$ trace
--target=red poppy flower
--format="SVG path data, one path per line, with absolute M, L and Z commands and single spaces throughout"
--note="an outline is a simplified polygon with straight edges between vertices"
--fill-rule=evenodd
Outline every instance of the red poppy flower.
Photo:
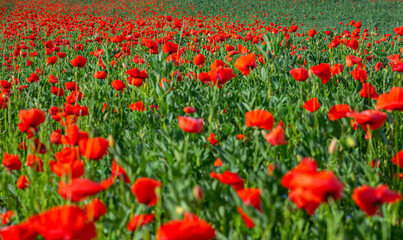
M 289 71 L 289 72 L 293 77 L 296 81 L 304 81 L 308 79 L 309 78 L 309 74 L 308 70 L 307 70 L 303 68 L 296 68 Z
M 123 81 L 117 80 L 115 80 L 111 82 L 112 87 L 116 90 L 119 91 L 121 91 L 123 94 L 123 92 L 126 87 L 126 86 Z
M 374 110 L 365 110 L 360 113 L 356 112 L 351 112 L 346 114 L 347 117 L 355 119 L 355 123 L 360 125 L 361 126 L 366 130 L 368 130 L 367 125 L 371 130 L 375 130 L 381 127 L 381 125 L 385 122 L 387 118 L 386 114 L 380 111 Z
M 10 220 L 10 219 L 14 214 L 14 212 L 10 210 L 9 210 L 6 212 L 1 214 L 1 221 L 3 225 L 7 225 Z
M 54 65 L 57 61 L 58 58 L 55 56 L 50 56 L 52 57 L 48 57 L 46 61 L 46 64 L 50 65 Z
M 83 178 L 79 179 L 72 179 L 70 183 L 66 183 L 62 181 L 59 181 L 58 186 L 58 192 L 62 198 L 66 200 L 69 199 L 73 202 L 77 202 L 96 194 L 106 189 L 106 187 L 101 183 L 97 183 L 90 180 L 88 179 Z
M 280 124 L 269 133 L 265 136 L 265 140 L 273 146 L 283 145 L 288 143 L 289 142 L 285 140 L 285 134 L 283 126 Z
M 198 133 L 202 132 L 203 128 L 203 120 L 205 119 L 198 119 L 190 117 L 180 116 L 178 116 L 178 123 L 180 128 L 184 131 L 190 133 Z
M 396 27 L 393 29 L 396 34 L 399 35 L 403 35 L 403 26 L 399 26 L 401 27 Z
M 128 232 L 129 231 L 135 231 L 141 227 L 150 223 L 155 219 L 155 215 L 153 214 L 142 214 L 138 215 L 135 215 L 132 217 L 127 225 Z
M 348 55 L 347 57 L 346 55 L 346 66 L 349 67 L 353 66 L 354 65 L 362 62 L 362 58 L 357 57 L 352 55 Z
M 184 112 L 188 114 L 195 113 L 198 111 L 194 108 L 189 106 L 188 106 L 184 108 Z
M 344 66 L 341 64 L 336 64 L 330 67 L 331 72 L 331 76 L 334 76 L 342 73 L 344 69 Z
M 235 190 L 240 190 L 244 189 L 244 182 L 245 182 L 238 174 L 228 171 L 223 172 L 225 173 L 219 174 L 212 172 L 210 173 L 210 177 L 218 180 L 222 183 L 227 185 L 231 185 Z
M 148 75 L 146 71 L 146 69 L 145 69 L 141 71 L 139 69 L 135 68 L 133 69 L 128 70 L 127 69 L 126 74 L 130 75 L 133 78 L 145 79 L 149 76 Z
M 167 42 L 163 45 L 162 50 L 165 54 L 166 53 L 170 54 L 175 53 L 178 51 L 178 44 L 177 44 L 173 42 Z
M 204 65 L 205 61 L 205 56 L 202 54 L 197 54 L 193 59 L 193 64 L 199 66 Z
M 107 73 L 103 71 L 96 71 L 98 72 L 94 73 L 93 77 L 99 79 L 103 79 L 107 78 Z
M 81 68 L 85 67 L 86 63 L 87 63 L 87 59 L 84 57 L 79 55 L 74 59 L 70 61 L 70 62 L 73 67 Z
M 268 131 L 272 129 L 274 123 L 274 119 L 272 115 L 269 111 L 257 109 L 248 112 L 244 115 L 246 120 L 245 125 L 248 127 L 257 127 L 262 128 Z
M 143 102 L 140 101 L 135 103 L 130 104 L 129 109 L 134 110 L 132 111 L 143 112 L 145 111 L 145 106 Z
M 363 211 L 365 212 L 367 216 L 371 216 L 375 214 L 381 204 L 387 203 L 391 203 L 399 201 L 403 198 L 399 193 L 389 190 L 386 185 L 381 185 L 377 187 L 370 187 L 366 185 L 354 189 L 352 197 L 354 201 L 359 207 Z
M 281 181 L 281 185 L 286 188 L 290 189 L 289 198 L 300 208 L 306 210 L 309 215 L 312 215 L 320 204 L 327 201 L 329 196 L 336 200 L 341 199 L 342 191 L 344 187 L 342 183 L 336 178 L 332 172 L 328 171 L 317 172 L 317 165 L 315 161 L 309 158 L 305 158 L 302 162 L 293 169 L 284 175 Z
M 403 111 L 403 88 L 401 87 L 394 87 L 387 93 L 381 94 L 379 97 L 376 105 L 376 109 L 380 110 L 381 109 L 385 109 L 391 111 L 395 110 L 399 111 Z
M 26 110 L 20 110 L 19 115 L 18 115 L 21 122 L 21 123 L 18 124 L 19 129 L 23 132 L 26 132 L 30 130 L 30 128 L 36 129 L 40 124 L 44 122 L 46 114 L 44 111 L 38 109 L 32 108 L 34 109 Z
M 6 152 L 5 151 L 2 162 L 3 166 L 7 168 L 7 170 L 11 172 L 13 170 L 17 170 L 18 172 L 21 168 L 22 164 L 20 160 L 18 155 L 13 155 Z
M 138 202 L 149 206 L 153 206 L 157 203 L 158 199 L 157 195 L 156 194 L 156 188 L 162 186 L 161 182 L 150 178 L 144 177 L 137 179 L 135 183 L 131 186 L 131 191 L 135 196 Z
M 107 213 L 107 209 L 105 205 L 101 200 L 97 199 L 93 199 L 91 202 L 86 205 L 85 204 L 85 209 L 87 217 L 90 222 L 94 222 L 96 221 L 105 214 Z
M 26 176 L 24 175 L 22 175 L 18 178 L 17 183 L 17 188 L 22 189 L 24 189 L 28 187 L 29 183 Z
M 392 69 L 392 71 L 397 72 L 403 72 L 403 63 L 396 63 L 398 64 L 393 64 Z
M 375 71 L 378 71 L 383 67 L 385 66 L 380 62 L 377 62 L 379 63 L 376 63 L 375 67 Z
M 403 168 L 403 150 L 399 151 L 391 160 L 394 164 L 395 163 L 398 167 Z
M 38 172 L 43 172 L 43 162 L 41 158 L 40 157 L 33 154 L 29 154 L 27 157 L 27 166 L 32 168 L 34 170 Z
M 239 214 L 240 212 L 241 217 L 243 220 L 246 226 L 246 227 L 250 229 L 254 227 L 255 225 L 254 221 L 245 213 L 241 207 L 238 207 L 237 210 Z
M 310 37 L 314 37 L 316 34 L 317 33 L 315 29 L 311 29 L 307 31 L 307 33 Z
M 198 218 L 197 216 L 186 212 L 183 220 L 173 220 L 169 222 L 162 224 L 159 228 L 157 233 L 156 240 L 183 240 L 187 239 L 202 240 L 210 240 L 215 238 L 215 231 L 213 227 L 207 222 Z
M 221 159 L 219 158 L 217 158 L 214 162 L 214 167 L 218 167 L 223 165 L 223 163 Z
M 256 57 L 254 53 L 250 53 L 252 54 L 245 55 L 238 58 L 235 63 L 235 68 L 239 70 L 244 76 L 248 76 L 251 70 L 255 69 L 257 67 L 256 62 Z
M 317 111 L 320 107 L 320 105 L 317 98 L 313 98 L 309 100 L 304 103 L 303 108 L 312 113 Z
M 213 133 L 210 133 L 210 135 L 211 136 L 207 137 L 207 139 L 214 147 L 218 142 L 215 137 L 217 136 Z
M 376 99 L 374 100 L 378 99 L 379 95 L 376 91 L 372 84 L 368 83 L 363 83 L 363 87 L 360 91 L 359 94 L 361 97 L 369 99 L 369 98 Z
M 322 83 L 323 84 L 324 84 L 330 81 L 331 74 L 331 70 L 330 69 L 329 64 L 323 63 L 315 66 L 313 66 L 310 69 L 310 70 L 314 75 L 319 77 L 321 79 Z
M 329 110 L 328 115 L 328 116 L 331 121 L 334 121 L 343 118 L 347 117 L 347 113 L 351 112 L 351 111 L 350 107 L 346 104 L 340 104 L 332 106 Z
M 131 182 L 128 176 L 123 168 L 116 163 L 115 159 L 114 158 L 112 162 L 111 173 L 111 178 L 114 179 L 121 177 L 123 177 L 124 182 L 129 183 Z
M 51 171 L 59 177 L 68 176 L 66 177 L 74 179 L 80 177 L 84 174 L 85 170 L 84 166 L 84 162 L 80 160 L 77 160 L 73 161 L 64 163 L 59 161 L 49 161 Z
M 237 195 L 242 199 L 246 206 L 247 205 L 251 205 L 255 208 L 260 211 L 262 211 L 261 208 L 260 189 L 256 188 L 246 188 L 237 191 Z
M 64 90 L 62 88 L 58 88 L 53 86 L 51 86 L 51 93 L 56 96 L 60 97 L 64 96 Z
M 232 69 L 230 68 L 225 68 L 221 66 L 214 68 L 212 67 L 208 74 L 209 76 L 208 80 L 206 77 L 207 76 L 201 76 L 201 74 L 200 73 L 199 77 L 202 82 L 213 81 L 214 85 L 215 85 L 219 88 L 222 88 L 223 85 L 236 76 L 235 74 L 234 76 Z M 217 62 L 215 61 L 212 65 L 213 65 Z
M 360 66 L 357 66 L 354 70 L 349 73 L 353 76 L 353 77 L 355 80 L 359 80 L 362 83 L 368 79 L 368 76 L 366 70 Z
M 109 145 L 107 140 L 101 137 L 98 137 L 89 139 L 88 138 L 82 139 L 79 140 L 79 148 L 80 154 L 87 158 L 87 159 L 94 160 L 100 160 L 103 156 L 107 154 L 108 148 Z
M 39 77 L 36 73 L 32 73 L 30 77 L 28 79 L 27 77 L 27 82 L 30 83 L 34 82 L 38 82 L 40 81 Z

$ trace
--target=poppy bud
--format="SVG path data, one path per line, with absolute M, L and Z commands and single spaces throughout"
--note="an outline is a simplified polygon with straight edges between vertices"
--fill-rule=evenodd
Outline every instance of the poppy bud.
M 328 147 L 328 153 L 331 155 L 335 154 L 337 150 L 337 146 L 338 140 L 335 138 L 333 138 L 330 143 Z
M 193 194 L 196 200 L 197 199 L 199 201 L 201 201 L 203 192 L 201 187 L 198 185 L 196 185 L 193 189 Z
M 353 139 L 355 138 L 353 138 L 349 136 L 348 138 L 347 136 L 346 142 L 349 147 L 354 147 L 356 144 L 355 140 Z
M 185 212 L 184 211 L 183 207 L 179 206 L 178 205 L 175 209 L 176 213 L 180 215 L 181 215 Z
M 113 136 L 111 135 L 109 135 L 107 139 L 108 141 L 109 147 L 114 147 L 115 146 L 115 142 Z

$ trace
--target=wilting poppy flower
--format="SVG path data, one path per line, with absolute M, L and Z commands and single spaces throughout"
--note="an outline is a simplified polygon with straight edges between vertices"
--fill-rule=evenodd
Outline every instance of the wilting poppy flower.
M 6 152 L 4 154 L 2 163 L 4 167 L 6 167 L 8 171 L 17 170 L 18 172 L 21 168 L 22 164 L 20 160 L 18 155 L 13 155 Z
M 109 144 L 107 140 L 101 137 L 98 137 L 89 139 L 88 138 L 82 139 L 79 140 L 79 148 L 80 154 L 91 160 L 100 160 L 103 156 L 107 154 Z
M 403 150 L 399 151 L 391 160 L 394 164 L 395 163 L 398 167 L 403 168 Z
M 335 201 L 341 198 L 344 185 L 336 178 L 332 172 L 323 170 L 325 171 L 317 172 L 317 165 L 315 161 L 307 157 L 298 165 L 293 169 L 284 175 L 281 181 L 281 185 L 286 188 L 290 189 L 289 198 L 300 208 L 304 209 L 310 215 L 312 215 L 322 202 L 327 202 L 328 197 L 332 197 Z
M 199 66 L 204 65 L 205 61 L 205 56 L 202 54 L 197 54 L 193 59 L 193 64 Z
M 228 171 L 223 172 L 225 173 L 219 174 L 212 172 L 210 173 L 210 177 L 219 180 L 221 183 L 232 186 L 235 190 L 242 190 L 244 187 L 244 182 L 245 182 L 238 174 Z
M 114 179 L 116 178 L 123 177 L 124 181 L 124 182 L 129 183 L 131 182 L 128 176 L 123 168 L 116 163 L 116 162 L 114 158 L 112 162 L 111 173 L 111 178 Z
M 149 206 L 153 206 L 157 203 L 158 199 L 158 198 L 156 194 L 156 188 L 160 187 L 162 185 L 161 182 L 150 178 L 144 177 L 137 179 L 135 183 L 131 186 L 131 191 L 135 196 L 138 202 Z
M 24 189 L 28 187 L 29 183 L 26 176 L 24 175 L 22 175 L 18 178 L 17 183 L 17 188 L 22 189 Z
M 310 69 L 310 70 L 314 75 L 319 77 L 321 79 L 322 83 L 323 84 L 324 84 L 330 81 L 331 74 L 331 70 L 330 69 L 329 64 L 323 63 L 315 66 L 313 66 Z
M 87 217 L 90 222 L 92 222 L 96 221 L 105 214 L 107 213 L 107 209 L 105 205 L 101 200 L 97 199 L 93 199 L 89 204 L 85 205 L 85 209 Z
M 235 63 L 235 68 L 239 70 L 244 76 L 248 76 L 251 70 L 255 69 L 257 67 L 256 62 L 256 58 L 254 53 L 246 55 L 245 55 L 238 58 Z
M 139 228 L 150 223 L 154 220 L 155 216 L 154 214 L 142 214 L 138 215 L 135 215 L 132 217 L 127 225 L 128 232 L 129 231 L 134 231 Z
M 135 103 L 130 104 L 129 109 L 134 110 L 132 111 L 143 112 L 145 111 L 145 106 L 143 102 L 140 101 Z
M 269 133 L 265 136 L 265 140 L 269 143 L 274 146 L 283 145 L 288 143 L 289 142 L 285 140 L 285 135 L 283 126 L 280 124 Z
M 197 111 L 195 108 L 188 106 L 184 108 L 184 112 L 189 114 L 194 113 L 198 112 Z
M 255 225 L 254 221 L 245 213 L 241 207 L 239 207 L 237 208 L 238 214 L 239 212 L 241 216 L 246 226 L 246 227 L 250 229 L 254 227 Z
M 87 61 L 88 60 L 84 57 L 79 55 L 74 59 L 70 61 L 70 62 L 73 67 L 82 68 L 86 65 Z
M 107 73 L 103 71 L 96 71 L 98 72 L 94 73 L 93 77 L 99 79 L 103 79 L 107 78 Z
M 366 130 L 368 130 L 367 125 L 371 130 L 375 130 L 381 127 L 381 125 L 385 122 L 387 118 L 386 114 L 380 111 L 374 110 L 365 110 L 359 113 L 357 112 L 351 112 L 346 115 L 347 117 L 355 119 L 355 123 L 360 125 L 361 126 Z
M 379 95 L 376 91 L 372 84 L 368 83 L 363 83 L 363 88 L 360 90 L 359 95 L 364 98 L 371 98 L 376 100 L 377 98 L 378 100 Z
M 62 181 L 59 181 L 58 186 L 58 192 L 62 197 L 62 198 L 66 200 L 69 199 L 73 202 L 77 202 L 82 200 L 88 197 L 96 194 L 106 189 L 106 188 L 103 184 L 91 181 L 91 180 L 83 178 L 79 179 L 72 179 L 70 183 L 66 183 Z
M 331 76 L 334 76 L 342 73 L 344 69 L 344 66 L 341 64 L 336 64 L 330 67 L 331 72 Z
M 251 205 L 258 210 L 261 211 L 261 204 L 260 193 L 260 189 L 256 188 L 246 188 L 237 191 L 237 195 L 242 199 L 246 206 L 247 205 Z
M 328 114 L 329 119 L 332 121 L 338 120 L 338 119 L 347 117 L 347 113 L 351 112 L 351 111 L 350 107 L 346 104 L 337 104 L 339 105 L 335 105 L 330 108 Z
M 210 240 L 215 238 L 215 231 L 213 227 L 207 222 L 198 218 L 197 216 L 190 213 L 185 213 L 183 220 L 173 220 L 169 222 L 162 224 L 159 228 L 157 233 L 156 240 L 177 240 L 181 239 L 186 240 L 184 239 L 205 240 Z
M 296 68 L 289 71 L 289 72 L 293 77 L 296 81 L 304 81 L 308 79 L 309 78 L 309 74 L 308 70 L 307 70 L 303 68 Z
M 403 111 L 403 88 L 401 87 L 394 87 L 387 93 L 381 94 L 379 97 L 376 105 L 376 109 L 380 110 L 381 109 L 385 109 L 391 111 L 395 110 L 399 111 Z
M 244 115 L 246 120 L 245 125 L 248 127 L 257 127 L 262 128 L 268 131 L 272 129 L 274 123 L 274 119 L 272 115 L 269 111 L 257 109 L 248 112 Z
M 356 64 L 361 63 L 362 60 L 363 59 L 352 55 L 348 55 L 347 57 L 346 55 L 346 66 L 349 67 L 350 67 Z
M 215 137 L 217 136 L 213 133 L 210 133 L 210 135 L 211 136 L 207 137 L 207 139 L 214 147 L 218 142 Z
M 112 87 L 116 90 L 119 91 L 121 91 L 123 94 L 123 92 L 126 87 L 125 83 L 123 81 L 117 80 L 115 80 L 111 82 Z
M 387 203 L 391 203 L 396 202 L 402 199 L 402 197 L 399 193 L 389 190 L 386 185 L 382 185 L 375 187 L 370 187 L 366 185 L 354 189 L 352 197 L 354 201 L 359 207 L 363 211 L 365 212 L 367 216 L 371 216 L 375 214 L 381 204 Z
M 202 132 L 203 128 L 203 120 L 205 119 L 198 119 L 190 117 L 182 116 L 178 116 L 178 123 L 180 128 L 184 131 L 190 133 L 198 133 Z
M 304 103 L 303 108 L 312 113 L 317 111 L 320 107 L 320 105 L 317 99 L 318 98 L 314 98 L 310 99 Z

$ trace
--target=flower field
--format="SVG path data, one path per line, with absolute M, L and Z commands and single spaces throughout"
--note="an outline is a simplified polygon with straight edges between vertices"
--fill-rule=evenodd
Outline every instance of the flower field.
M 253 0 L 249 1 L 135 0 L 112 1 L 92 0 L 0 1 L 0 86 L 0 163 L 0 237 L 5 240 L 33 240 L 148 239 L 167 240 L 250 239 L 400 239 L 403 234 L 403 11 L 400 1 L 329 1 Z

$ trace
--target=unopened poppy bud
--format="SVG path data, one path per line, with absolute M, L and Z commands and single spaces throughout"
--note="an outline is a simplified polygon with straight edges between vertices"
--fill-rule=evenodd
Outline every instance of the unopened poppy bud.
M 182 215 L 184 212 L 184 210 L 181 206 L 177 206 L 175 209 L 176 213 L 180 215 Z
M 346 142 L 349 147 L 354 147 L 356 144 L 355 140 L 353 140 L 355 139 L 351 137 L 347 137 Z
M 336 153 L 337 149 L 338 141 L 336 138 L 333 138 L 330 143 L 328 147 L 328 153 L 332 155 L 335 153 Z
M 122 63 L 123 68 L 126 70 L 128 69 L 127 65 L 124 63 Z
M 111 135 L 109 135 L 107 139 L 108 141 L 109 147 L 114 147 L 115 146 L 115 142 L 113 136 Z
M 202 197 L 202 188 L 198 185 L 196 185 L 193 189 L 193 194 L 196 200 L 197 199 L 199 201 L 201 201 Z

